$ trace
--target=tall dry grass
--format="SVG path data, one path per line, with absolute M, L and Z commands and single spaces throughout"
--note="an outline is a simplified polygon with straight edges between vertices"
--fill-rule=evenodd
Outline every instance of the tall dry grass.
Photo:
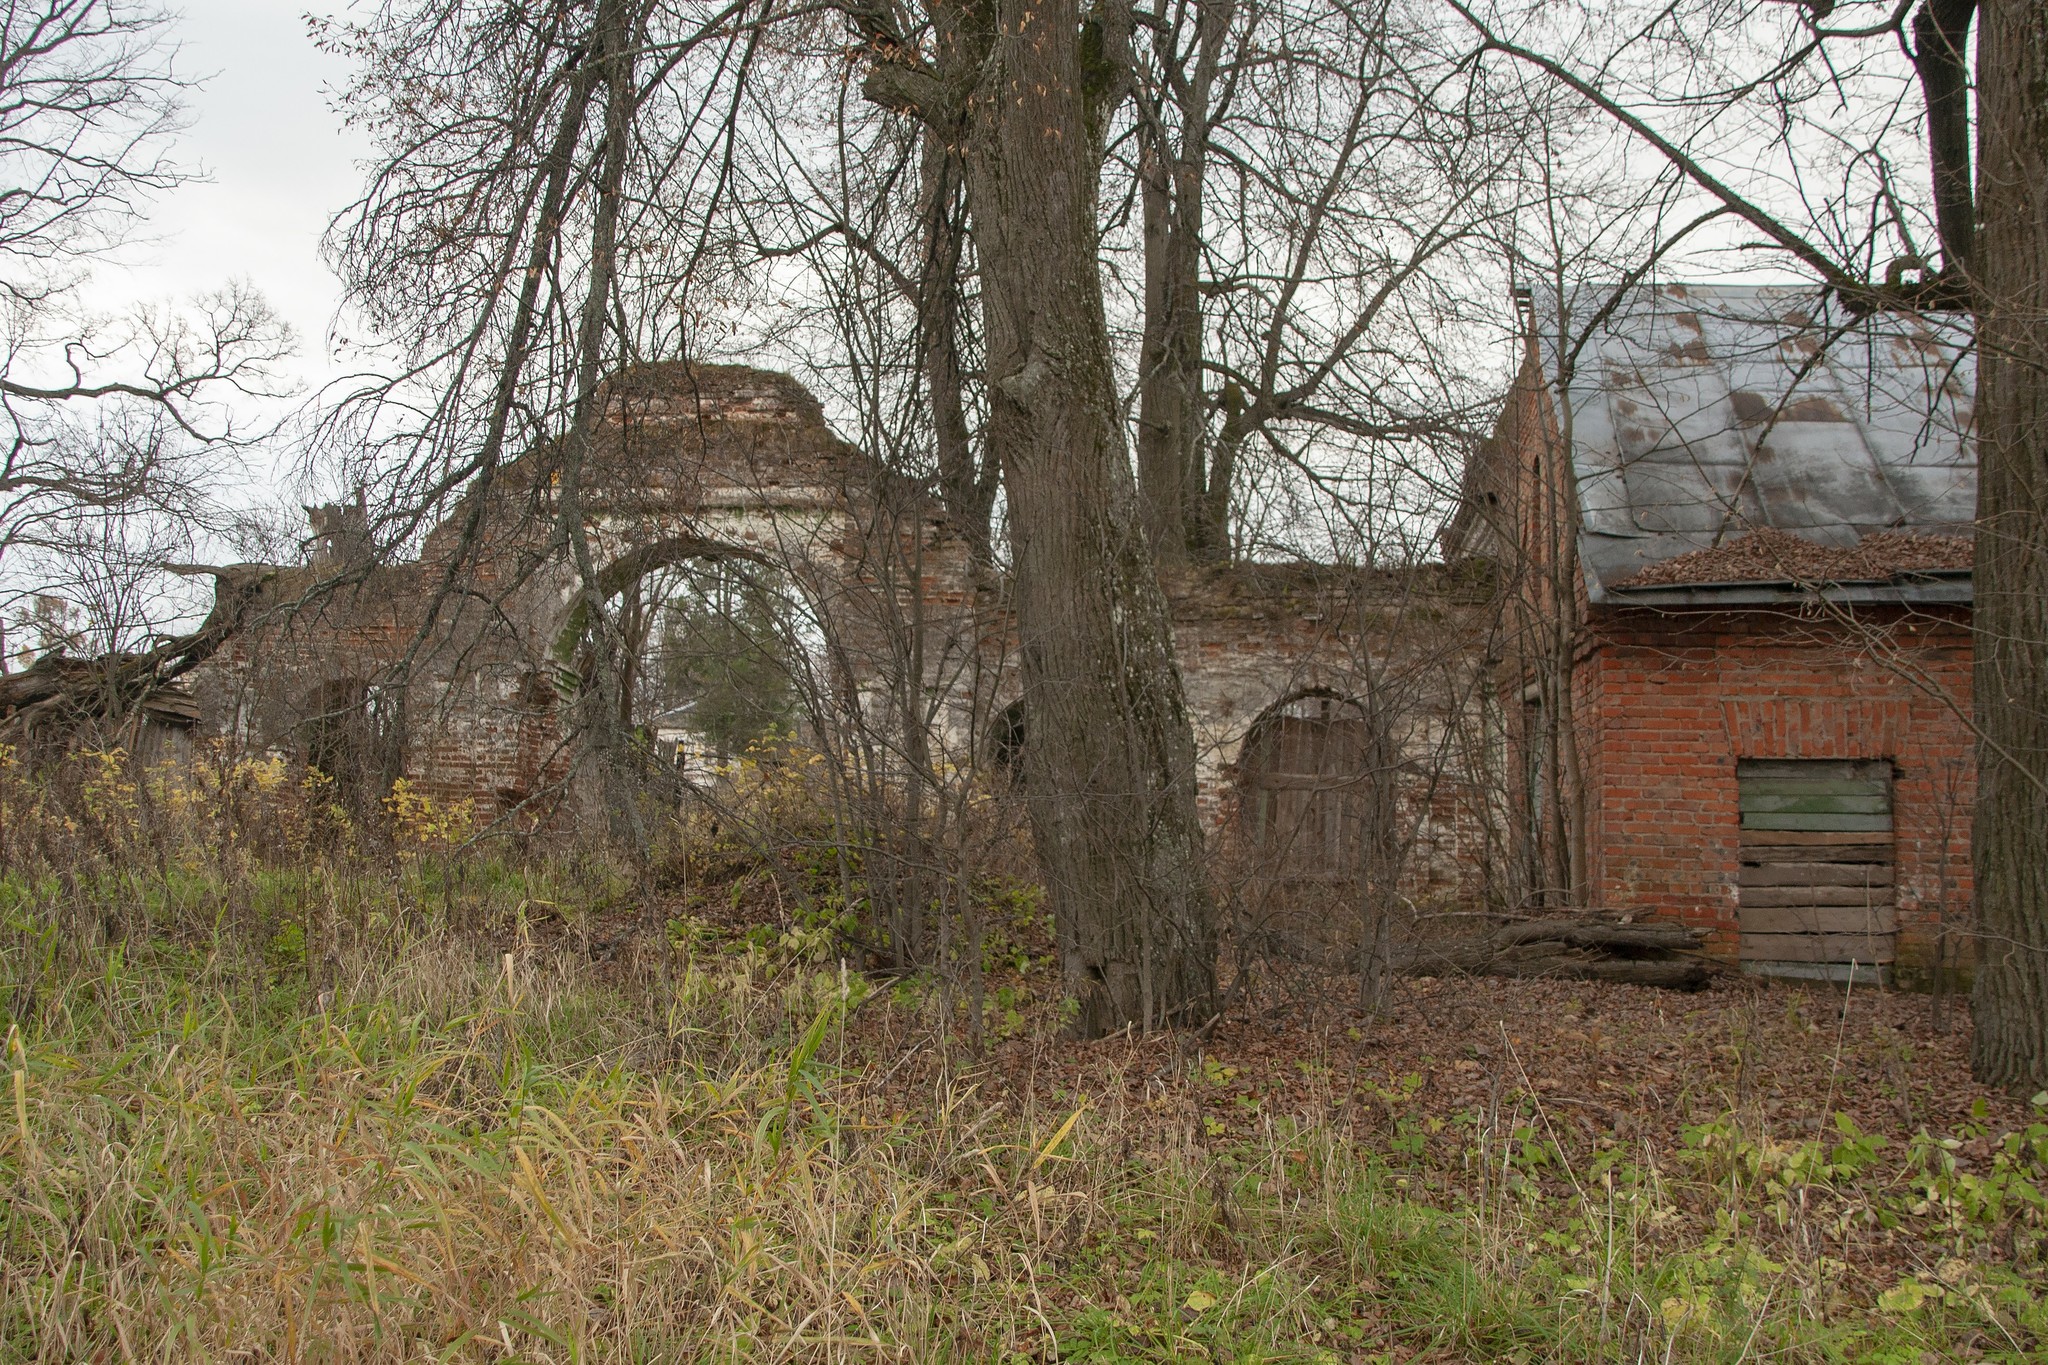
M 1111 1073 L 1093 1095 L 1039 1087 L 1024 1102 L 985 1099 L 950 994 L 921 979 L 873 982 L 822 955 L 814 936 L 704 943 L 694 932 L 619 940 L 604 928 L 628 886 L 593 859 L 514 866 L 459 846 L 431 809 L 373 837 L 351 827 L 302 773 L 240 774 L 178 798 L 190 775 L 129 773 L 117 760 L 86 759 L 70 787 L 16 768 L 0 775 L 0 1001 L 6 1094 L 0 1121 L 0 1359 L 25 1361 L 1374 1360 L 1404 1359 L 1670 1361 L 2035 1358 L 2048 1317 L 2025 1279 L 1975 1265 L 1967 1248 L 2040 1224 L 2032 1164 L 1996 1193 L 1958 1182 L 1889 1191 L 1853 1139 L 1783 1146 L 1728 1125 L 1702 1136 L 1695 1170 L 1622 1157 L 1586 1168 L 1545 1137 L 1540 1108 L 1509 1106 L 1464 1134 L 1460 1193 L 1418 1154 L 1446 1136 L 1413 1124 L 1361 1145 L 1330 1094 L 1222 1137 L 1205 1129 L 1174 1096 L 1206 1083 L 1199 1055 L 1135 1092 Z M 1960 1252 L 1881 1302 L 1847 1288 L 1823 1249 L 1791 1256 L 1756 1230 L 1788 1198 L 1815 1221 L 1951 1200 Z

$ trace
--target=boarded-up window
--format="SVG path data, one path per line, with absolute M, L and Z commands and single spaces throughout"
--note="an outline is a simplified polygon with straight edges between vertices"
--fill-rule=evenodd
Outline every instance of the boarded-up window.
M 1746 971 L 1844 980 L 1854 971 L 1875 973 L 1893 960 L 1895 928 L 1891 764 L 1887 761 L 1744 760 L 1737 765 L 1741 812 L 1739 905 L 1740 953 Z

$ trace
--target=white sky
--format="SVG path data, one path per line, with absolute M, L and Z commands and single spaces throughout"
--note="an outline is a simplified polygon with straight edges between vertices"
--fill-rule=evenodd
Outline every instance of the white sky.
M 184 301 L 240 278 L 253 284 L 299 335 L 299 353 L 292 364 L 293 377 L 309 390 L 334 371 L 327 344 L 340 289 L 319 256 L 318 243 L 330 217 L 354 197 L 368 143 L 344 128 L 330 96 L 349 76 L 346 62 L 318 51 L 306 33 L 306 0 L 184 0 L 172 28 L 181 74 L 204 82 L 187 98 L 189 128 L 171 148 L 179 162 L 200 168 L 206 179 L 164 195 L 152 206 L 141 234 L 122 251 L 123 265 L 99 269 L 90 291 L 94 304 L 111 312 L 138 301 Z M 317 5 L 322 12 L 338 12 L 343 4 Z

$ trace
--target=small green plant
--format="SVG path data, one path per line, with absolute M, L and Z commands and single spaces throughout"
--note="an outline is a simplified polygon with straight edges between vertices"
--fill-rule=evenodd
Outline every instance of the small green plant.
M 827 1118 L 830 1110 L 821 1103 L 824 1074 L 819 1067 L 818 1054 L 830 1029 L 842 1014 L 842 1001 L 833 998 L 821 1008 L 791 1050 L 782 1069 L 782 1092 L 778 1100 L 764 1108 L 755 1131 L 756 1145 L 779 1157 L 791 1125 L 801 1110 L 810 1112 L 816 1121 Z

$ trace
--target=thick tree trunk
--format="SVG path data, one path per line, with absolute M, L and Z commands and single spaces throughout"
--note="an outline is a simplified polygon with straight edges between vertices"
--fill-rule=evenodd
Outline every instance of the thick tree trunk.
M 1025 776 L 1037 851 L 1053 907 L 1069 990 L 1079 1005 L 1074 1028 L 1083 1035 L 1202 1018 L 1213 995 L 1215 943 L 1195 799 L 1193 743 L 1165 600 L 1143 530 L 1117 401 L 1097 265 L 1097 155 L 1082 78 L 1077 0 L 998 0 L 992 58 L 972 104 L 966 155 L 973 235 L 982 276 L 991 403 L 988 434 L 1007 487 L 1026 713 Z
M 2048 541 L 2048 99 L 2048 7 L 2035 0 L 1991 0 L 1982 7 L 1979 36 L 1979 114 L 1978 367 L 1979 519 L 1975 579 L 1975 704 L 1981 735 L 1973 847 L 1980 940 L 1974 999 L 1973 1070 L 1986 1083 L 2028 1090 L 2048 1087 L 2048 787 Z

